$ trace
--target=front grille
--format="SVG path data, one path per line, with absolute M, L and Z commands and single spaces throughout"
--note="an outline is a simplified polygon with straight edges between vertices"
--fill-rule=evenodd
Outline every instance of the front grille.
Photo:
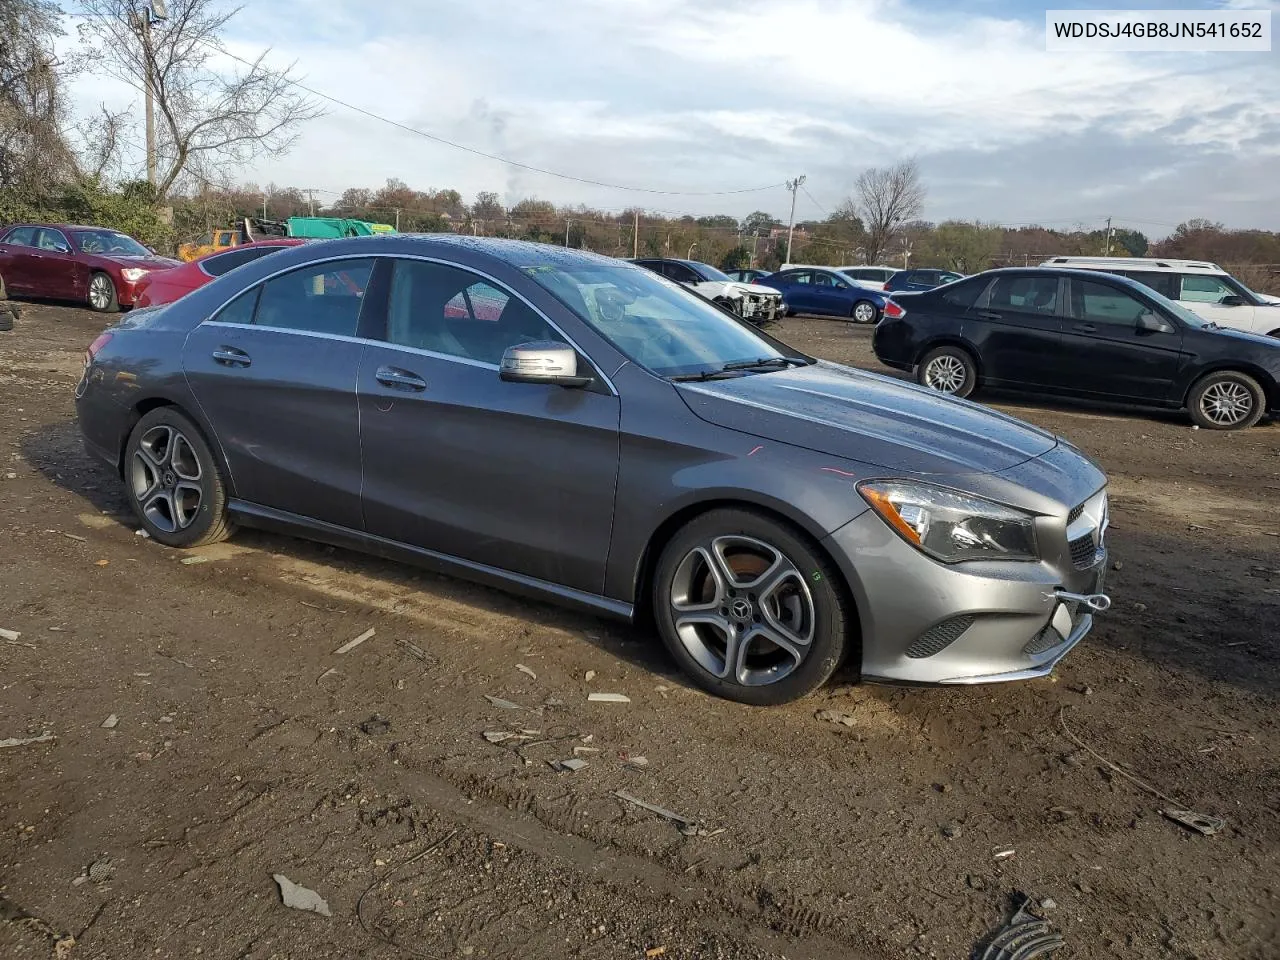
M 975 621 L 975 617 L 968 615 L 961 615 L 939 623 L 920 636 L 906 651 L 906 656 L 915 659 L 927 658 L 936 654 L 960 637 Z
M 1051 626 L 1047 626 L 1028 642 L 1022 650 L 1026 655 L 1037 655 L 1043 653 L 1064 642 L 1064 638 Z
M 1086 569 L 1096 563 L 1098 553 L 1093 534 L 1091 533 L 1070 541 L 1069 546 L 1070 554 L 1073 565 L 1079 569 Z
M 1083 513 L 1086 505 L 1082 503 L 1071 510 L 1068 515 L 1067 521 L 1068 525 L 1073 524 Z

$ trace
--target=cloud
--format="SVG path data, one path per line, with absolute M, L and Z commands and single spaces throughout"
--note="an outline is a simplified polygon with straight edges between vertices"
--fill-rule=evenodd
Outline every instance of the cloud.
M 232 48 L 245 56 L 275 37 L 271 63 L 295 62 L 314 87 L 411 126 L 493 153 L 591 180 L 681 192 L 722 191 L 777 183 L 803 172 L 820 209 L 801 196 L 799 214 L 810 218 L 840 202 L 862 168 L 918 155 L 931 188 L 925 215 L 1017 220 L 1103 213 L 1097 208 L 1122 199 L 1128 215 L 1166 222 L 1198 214 L 1244 225 L 1280 227 L 1268 166 L 1280 151 L 1279 69 L 1274 55 L 1049 54 L 1045 50 L 1043 11 L 978 0 L 947 6 L 922 0 L 502 0 L 468 5 L 404 2 L 373 7 L 353 0 L 281 0 L 248 6 L 233 23 Z M 328 188 L 379 184 L 392 175 L 420 188 L 452 186 L 469 196 L 481 190 L 617 209 L 638 203 L 650 208 L 741 215 L 757 207 L 784 214 L 790 196 L 783 190 L 713 197 L 629 193 L 555 178 L 462 153 L 329 104 L 329 115 L 307 126 L 297 150 L 242 171 L 243 178 Z M 1254 204 L 1233 199 L 1253 191 Z

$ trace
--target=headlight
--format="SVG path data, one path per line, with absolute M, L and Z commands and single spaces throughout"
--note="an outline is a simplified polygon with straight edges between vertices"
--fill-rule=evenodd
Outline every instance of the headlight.
M 901 481 L 874 481 L 860 484 L 858 490 L 875 511 L 904 539 L 937 559 L 947 562 L 981 559 L 1032 561 L 1039 559 L 1034 530 L 1034 517 L 1028 513 L 958 491 L 926 484 Z
M 124 279 L 128 281 L 133 282 L 138 280 L 147 274 L 147 270 L 140 268 L 124 268 L 121 272 Z

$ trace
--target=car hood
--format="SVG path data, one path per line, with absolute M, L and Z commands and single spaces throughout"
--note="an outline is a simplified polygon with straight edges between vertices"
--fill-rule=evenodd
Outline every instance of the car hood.
M 1257 297 L 1263 301 L 1265 305 L 1272 306 L 1280 306 L 1280 297 L 1264 294 L 1256 294 Z
M 967 401 L 957 400 L 899 380 L 822 361 L 812 365 L 715 381 L 678 383 L 679 392 L 694 414 L 705 421 L 734 430 L 903 473 L 951 475 L 1000 472 L 1046 453 L 1057 445 L 1057 437 L 1021 421 Z
M 102 259 L 106 259 L 125 268 L 139 268 L 149 270 L 159 270 L 168 269 L 182 265 L 182 261 L 160 256 L 107 256 L 99 255 Z

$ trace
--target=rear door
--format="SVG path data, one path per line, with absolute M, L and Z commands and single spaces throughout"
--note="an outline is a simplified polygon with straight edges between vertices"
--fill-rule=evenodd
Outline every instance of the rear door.
M 1153 303 L 1146 302 L 1121 285 L 1109 283 L 1100 276 L 1098 280 L 1086 280 L 1074 277 L 1069 280 L 1069 314 L 1062 337 L 1062 365 L 1071 371 L 1070 391 L 1083 395 L 1152 402 L 1170 400 L 1172 385 L 1182 360 L 1182 329 L 1172 318 L 1164 317 L 1172 332 L 1147 331 L 1137 329 L 1138 318 L 1149 312 L 1161 316 Z
M 602 592 L 612 526 L 619 457 L 619 399 L 602 381 L 588 389 L 505 382 L 499 378 L 499 363 L 506 348 L 524 342 L 566 339 L 538 311 L 495 281 L 455 266 L 419 260 L 394 259 L 383 343 L 369 343 L 360 365 L 358 385 L 364 467 L 363 507 L 369 533 L 481 564 L 598 594 Z
M 1057 276 L 1031 273 L 1000 274 L 965 317 L 964 335 L 980 349 L 984 380 L 994 385 L 1006 384 L 1028 389 L 1058 390 L 1070 381 L 1058 358 L 1061 332 L 1062 284 Z
M 32 268 L 34 263 L 36 236 L 40 228 L 27 226 L 13 228 L 6 236 L 0 247 L 0 276 L 7 290 L 16 293 L 32 293 Z
M 347 258 L 303 266 L 252 287 L 190 333 L 184 349 L 183 361 L 188 381 L 227 456 L 236 496 L 252 503 L 356 530 L 363 526 L 360 505 L 361 466 L 356 383 L 363 342 L 359 337 L 365 290 L 369 288 L 374 262 L 368 258 Z

